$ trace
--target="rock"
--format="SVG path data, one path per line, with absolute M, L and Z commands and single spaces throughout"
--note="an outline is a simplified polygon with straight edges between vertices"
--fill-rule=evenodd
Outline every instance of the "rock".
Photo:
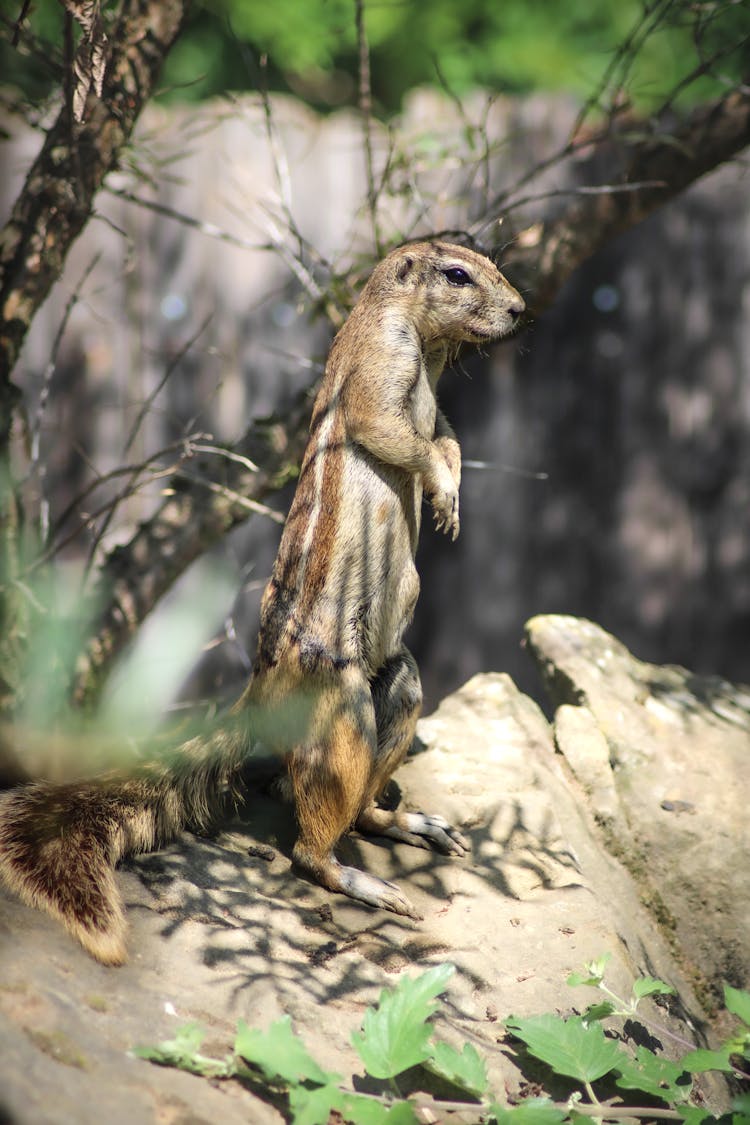
M 694 1040 L 708 1031 L 701 1005 L 640 898 L 639 882 L 602 846 L 600 829 L 588 807 L 587 789 L 601 816 L 617 822 L 625 803 L 607 771 L 596 709 L 560 718 L 560 745 L 582 745 L 583 728 L 591 745 L 576 759 L 584 784 L 567 768 L 541 710 L 504 675 L 475 676 L 419 725 L 419 742 L 397 777 L 403 804 L 436 813 L 463 825 L 474 850 L 463 862 L 404 845 L 351 837 L 342 845 L 342 858 L 401 884 L 425 919 L 418 922 L 367 909 L 296 877 L 289 863 L 294 824 L 289 810 L 260 795 L 214 840 L 186 834 L 160 853 L 131 861 L 119 875 L 131 924 L 131 963 L 118 970 L 97 965 L 52 921 L 0 892 L 3 975 L 0 985 L 0 1119 L 23 1125 L 152 1122 L 282 1122 L 280 1110 L 233 1082 L 219 1083 L 151 1065 L 127 1054 L 131 1046 L 169 1039 L 180 1024 L 196 1020 L 209 1031 L 204 1053 L 222 1055 L 230 1049 L 237 1018 L 262 1028 L 286 1013 L 321 1064 L 348 1076 L 362 1072 L 350 1038 L 382 988 L 437 963 L 451 961 L 457 968 L 436 1021 L 439 1034 L 458 1045 L 471 1041 L 486 1059 L 498 1094 L 518 1092 L 527 1077 L 503 1031 L 504 1017 L 581 1009 L 597 997 L 590 989 L 569 989 L 565 978 L 587 961 L 609 952 L 608 982 L 627 996 L 634 976 L 645 973 L 667 979 L 680 994 L 671 1014 L 659 1009 L 658 1021 Z M 701 817 L 659 811 L 670 824 L 697 823 Z
M 698 676 L 681 667 L 644 664 L 597 624 L 565 616 L 534 617 L 527 625 L 528 645 L 537 662 L 556 710 L 554 726 L 557 745 L 590 798 L 592 807 L 605 826 L 610 851 L 624 860 L 679 958 L 710 1008 L 722 1002 L 722 982 L 750 989 L 750 818 L 750 688 L 731 684 L 719 678 Z

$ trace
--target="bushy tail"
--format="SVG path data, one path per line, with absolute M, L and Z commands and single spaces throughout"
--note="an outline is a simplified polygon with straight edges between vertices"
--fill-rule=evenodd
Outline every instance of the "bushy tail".
M 54 784 L 36 781 L 0 796 L 0 877 L 25 903 L 42 909 L 59 920 L 96 960 L 116 966 L 126 961 L 126 920 L 113 869 L 122 857 L 158 848 L 188 824 L 201 827 L 214 815 L 240 766 L 248 734 L 238 727 L 188 742 L 171 755 L 171 764 L 148 768 L 135 777 L 112 776 L 93 781 Z

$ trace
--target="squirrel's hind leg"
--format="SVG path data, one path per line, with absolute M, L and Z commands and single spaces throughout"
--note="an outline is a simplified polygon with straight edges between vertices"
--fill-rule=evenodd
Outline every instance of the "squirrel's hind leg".
M 374 708 L 369 686 L 363 675 L 358 683 L 351 683 L 351 668 L 336 688 L 329 687 L 321 698 L 316 725 L 316 739 L 308 741 L 293 751 L 288 764 L 289 779 L 294 796 L 299 833 L 292 855 L 295 865 L 329 890 L 341 893 L 372 906 L 410 917 L 419 917 L 413 906 L 396 885 L 352 867 L 343 866 L 335 857 L 334 847 L 356 820 L 369 795 L 377 745 Z
M 372 695 L 376 718 L 378 745 L 376 764 L 371 781 L 370 800 L 357 818 L 356 828 L 363 833 L 384 836 L 422 848 L 433 847 L 446 854 L 464 856 L 469 849 L 469 841 L 443 818 L 416 812 L 391 811 L 377 807 L 374 801 L 384 790 L 393 773 L 407 755 L 414 738 L 422 702 L 421 685 L 416 661 L 405 646 L 386 663 L 372 684 Z

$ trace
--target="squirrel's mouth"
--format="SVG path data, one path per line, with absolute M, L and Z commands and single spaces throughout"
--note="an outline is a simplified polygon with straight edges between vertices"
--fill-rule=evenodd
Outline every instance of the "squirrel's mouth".
M 478 343 L 494 341 L 501 339 L 512 331 L 515 325 L 512 325 L 507 328 L 492 332 L 490 331 L 470 328 L 467 332 L 466 341 Z

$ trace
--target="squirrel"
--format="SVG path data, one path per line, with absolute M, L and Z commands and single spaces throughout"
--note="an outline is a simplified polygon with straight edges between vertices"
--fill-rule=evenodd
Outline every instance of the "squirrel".
M 185 827 L 202 828 L 220 811 L 227 789 L 236 787 L 244 765 L 260 745 L 278 759 L 282 794 L 293 799 L 299 832 L 292 856 L 295 867 L 330 890 L 407 917 L 420 917 L 397 885 L 338 862 L 335 845 L 351 828 L 463 857 L 470 846 L 462 834 L 438 816 L 380 808 L 378 800 L 412 744 L 423 699 L 418 668 L 402 639 L 417 602 L 420 581 L 414 564 L 424 492 L 438 527 L 455 540 L 459 532 L 460 447 L 434 396 L 439 376 L 462 342 L 481 344 L 506 336 L 516 327 L 525 302 L 488 257 L 456 243 L 434 239 L 404 244 L 379 262 L 331 347 L 311 419 L 309 438 L 273 570 L 262 600 L 257 652 L 251 679 L 229 718 L 210 735 L 190 739 L 167 756 L 136 771 L 62 783 L 38 781 L 13 789 L 0 798 L 0 877 L 27 903 L 54 915 L 100 962 L 116 966 L 127 959 L 125 918 L 113 870 L 123 856 L 156 849 Z

